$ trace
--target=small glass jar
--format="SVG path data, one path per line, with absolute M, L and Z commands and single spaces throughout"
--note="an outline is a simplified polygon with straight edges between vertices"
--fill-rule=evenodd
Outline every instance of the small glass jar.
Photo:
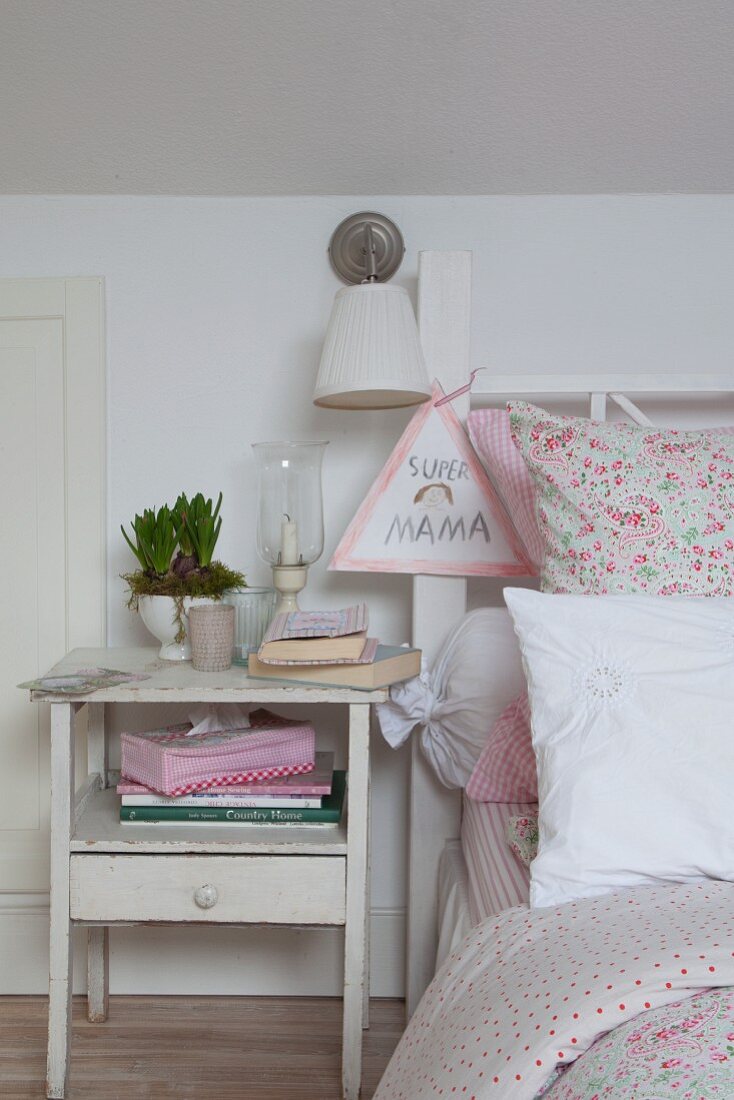
M 235 607 L 233 663 L 247 666 L 249 653 L 258 650 L 265 632 L 274 614 L 277 595 L 275 589 L 267 587 L 248 587 L 240 589 L 231 589 L 224 593 L 222 601 Z

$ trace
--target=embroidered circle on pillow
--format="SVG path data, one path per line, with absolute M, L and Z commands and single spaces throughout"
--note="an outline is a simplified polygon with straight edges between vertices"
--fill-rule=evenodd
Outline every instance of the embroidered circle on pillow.
M 662 430 L 623 423 L 599 423 L 582 418 L 554 415 L 523 402 L 510 402 L 512 436 L 538 489 L 537 515 L 545 552 L 540 584 L 544 591 L 603 594 L 618 592 L 659 594 L 734 595 L 734 428 L 688 431 Z
M 577 694 L 589 705 L 596 707 L 607 707 L 616 705 L 630 697 L 634 687 L 634 675 L 625 663 L 600 655 L 580 666 L 576 673 L 575 684 Z

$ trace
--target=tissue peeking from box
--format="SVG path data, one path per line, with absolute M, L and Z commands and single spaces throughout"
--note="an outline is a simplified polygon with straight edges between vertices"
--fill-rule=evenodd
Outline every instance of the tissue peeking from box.
M 250 728 L 249 713 L 236 703 L 212 705 L 203 704 L 195 705 L 189 713 L 189 720 L 193 726 L 187 736 L 235 729 L 242 730 Z

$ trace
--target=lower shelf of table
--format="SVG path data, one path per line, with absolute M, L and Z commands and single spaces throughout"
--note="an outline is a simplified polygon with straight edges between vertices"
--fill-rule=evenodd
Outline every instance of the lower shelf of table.
M 336 826 L 252 825 L 221 826 L 189 824 L 168 825 L 119 822 L 119 798 L 113 788 L 94 792 L 87 802 L 72 834 L 70 849 L 72 853 L 90 853 L 97 852 L 139 854 L 173 854 L 178 853 L 235 855 L 239 854 L 314 855 L 347 855 L 347 834 L 345 821 Z

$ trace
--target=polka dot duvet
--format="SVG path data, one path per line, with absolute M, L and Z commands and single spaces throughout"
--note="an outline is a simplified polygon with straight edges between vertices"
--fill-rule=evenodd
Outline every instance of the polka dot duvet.
M 734 998 L 730 986 L 734 986 L 734 886 L 729 882 L 637 888 L 544 909 L 514 908 L 478 926 L 437 973 L 409 1025 L 376 1092 L 374 1100 L 421 1100 L 437 1097 L 483 1100 L 531 1100 L 542 1093 L 551 1100 L 659 1100 L 675 1097 L 699 1100 L 734 1096 Z

